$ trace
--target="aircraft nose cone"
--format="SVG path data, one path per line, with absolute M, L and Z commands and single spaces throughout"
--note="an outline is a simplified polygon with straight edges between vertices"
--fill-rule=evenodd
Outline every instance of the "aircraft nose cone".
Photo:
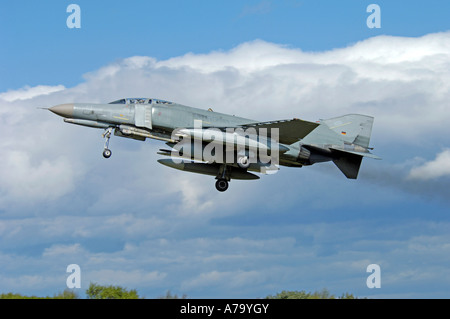
M 62 117 L 68 118 L 72 118 L 73 116 L 74 105 L 72 104 L 60 104 L 62 105 L 57 105 L 50 108 L 48 109 L 52 112 Z

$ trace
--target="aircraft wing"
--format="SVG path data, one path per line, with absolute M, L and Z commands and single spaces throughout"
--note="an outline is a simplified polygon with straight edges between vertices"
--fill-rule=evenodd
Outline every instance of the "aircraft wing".
M 244 128 L 253 127 L 258 130 L 263 128 L 267 129 L 267 134 L 270 135 L 270 129 L 275 128 L 279 128 L 279 143 L 290 145 L 305 137 L 317 127 L 320 123 L 311 122 L 298 119 L 294 119 L 290 120 L 284 120 L 264 122 L 245 124 L 240 126 Z

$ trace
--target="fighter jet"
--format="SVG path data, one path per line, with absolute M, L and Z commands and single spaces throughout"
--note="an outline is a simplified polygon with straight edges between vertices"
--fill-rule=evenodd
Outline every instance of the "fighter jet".
M 109 144 L 112 133 L 117 136 L 144 141 L 148 138 L 164 141 L 169 148 L 161 149 L 158 154 L 170 158 L 158 159 L 159 163 L 179 170 L 214 176 L 216 180 L 216 189 L 221 192 L 227 191 L 231 179 L 251 180 L 261 178 L 253 172 L 268 174 L 278 171 L 280 166 L 295 167 L 309 166 L 316 163 L 332 161 L 347 178 L 356 180 L 363 157 L 381 159 L 372 153 L 369 145 L 374 117 L 364 115 L 352 114 L 314 122 L 303 120 L 297 118 L 263 122 L 203 109 L 195 108 L 159 99 L 149 98 L 123 98 L 107 104 L 79 103 L 62 104 L 51 107 L 50 111 L 64 118 L 64 122 L 104 130 L 102 135 L 105 140 L 103 155 L 106 159 L 112 156 Z

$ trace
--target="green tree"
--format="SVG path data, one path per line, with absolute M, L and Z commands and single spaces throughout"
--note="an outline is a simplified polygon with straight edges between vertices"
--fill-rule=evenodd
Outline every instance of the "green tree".
M 90 299 L 139 299 L 139 297 L 136 290 L 128 290 L 122 287 L 118 286 L 102 286 L 94 283 L 90 283 L 89 287 L 86 291 L 87 298 Z
M 79 297 L 77 293 L 72 290 L 67 289 L 60 293 L 57 294 L 52 297 L 46 296 L 47 297 L 30 296 L 26 296 L 16 293 L 6 293 L 0 294 L 0 299 L 79 299 Z
M 273 296 L 271 295 L 266 297 L 266 299 L 335 299 L 337 298 L 326 289 L 325 288 L 320 291 L 312 292 L 307 292 L 303 290 L 301 291 L 283 291 Z M 338 299 L 357 299 L 352 294 L 346 293 L 341 295 Z
M 169 289 L 164 296 L 161 296 L 156 299 L 187 299 L 187 296 L 188 295 L 184 294 L 181 296 L 179 296 L 176 294 L 173 295 L 170 291 Z
M 0 299 L 44 299 L 34 296 L 24 296 L 20 294 L 16 293 L 8 292 L 10 293 L 4 293 L 0 294 Z
M 79 295 L 77 294 L 75 290 L 69 289 L 65 289 L 63 292 L 58 294 L 53 297 L 53 299 L 79 299 Z

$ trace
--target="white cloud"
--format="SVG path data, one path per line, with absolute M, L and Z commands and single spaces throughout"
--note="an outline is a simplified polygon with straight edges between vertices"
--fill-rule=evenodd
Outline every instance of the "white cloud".
M 34 87 L 24 86 L 26 87 L 16 90 L 11 90 L 0 94 L 0 98 L 6 101 L 11 102 L 19 100 L 26 100 L 34 98 L 43 95 L 47 95 L 64 90 L 66 88 L 62 85 L 54 86 L 39 85 Z
M 57 199 L 72 191 L 75 185 L 94 167 L 103 167 L 104 162 L 86 163 L 90 153 L 103 147 L 99 131 L 64 125 L 59 118 L 48 112 L 33 113 L 33 121 L 28 121 L 36 106 L 48 106 L 69 102 L 107 102 L 125 96 L 149 96 L 172 100 L 184 104 L 261 120 L 269 120 L 297 117 L 313 120 L 349 113 L 361 113 L 375 116 L 373 145 L 378 147 L 396 143 L 400 147 L 410 147 L 436 136 L 437 142 L 450 133 L 450 128 L 444 124 L 450 121 L 450 112 L 447 106 L 450 95 L 450 32 L 411 38 L 381 36 L 365 40 L 345 48 L 321 52 L 305 52 L 299 49 L 257 40 L 239 45 L 228 51 L 215 51 L 205 54 L 189 54 L 160 61 L 151 57 L 137 56 L 117 61 L 85 75 L 85 82 L 68 89 L 61 85 L 52 87 L 44 86 L 29 87 L 0 94 L 5 103 L 1 105 L 2 157 L 4 164 L 1 170 L 0 190 L 5 198 L 18 198 L 22 188 L 24 197 L 44 201 Z M 202 184 L 194 189 L 186 186 L 197 177 L 176 172 L 172 176 L 179 176 L 179 183 L 161 192 L 165 194 L 181 192 L 182 207 L 209 211 L 216 199 L 204 197 L 211 185 Z M 133 141 L 118 141 L 114 138 L 111 146 L 134 147 L 130 153 L 139 152 L 134 166 L 149 171 L 146 156 L 142 150 L 149 147 Z M 164 179 L 167 168 L 150 169 L 156 180 Z M 124 178 L 139 179 L 143 185 L 145 181 L 136 168 L 134 177 L 125 174 Z M 108 165 L 113 165 L 117 174 L 120 163 L 110 161 Z M 108 202 L 107 192 L 98 196 Z M 23 122 L 27 123 L 27 131 L 23 130 Z M 160 165 L 152 161 L 153 166 Z
M 375 115 L 374 137 L 383 144 L 413 145 L 431 135 L 445 136 L 450 129 L 442 124 L 450 119 L 448 108 L 450 63 L 449 52 L 450 32 L 411 38 L 381 36 L 362 41 L 348 47 L 324 52 L 308 52 L 259 40 L 242 44 L 229 51 L 217 51 L 204 54 L 190 54 L 161 61 L 143 56 L 132 57 L 104 66 L 85 75 L 86 81 L 73 88 L 39 86 L 2 93 L 2 97 L 15 102 L 2 106 L 2 134 L 6 137 L 0 143 L 10 147 L 3 156 L 12 159 L 21 157 L 22 169 L 17 174 L 21 179 L 0 182 L 0 188 L 5 192 L 5 196 L 16 195 L 26 176 L 32 176 L 28 193 L 38 199 L 39 187 L 33 187 L 33 182 L 39 184 L 39 175 L 50 174 L 46 182 L 50 186 L 39 189 L 44 193 L 43 200 L 48 199 L 46 188 L 52 189 L 51 179 L 63 177 L 57 172 L 68 168 L 67 183 L 53 194 L 57 198 L 72 191 L 74 183 L 82 179 L 87 170 L 80 169 L 88 152 L 101 147 L 101 139 L 84 139 L 99 134 L 87 129 L 63 126 L 60 119 L 49 113 L 39 114 L 41 128 L 36 136 L 25 135 L 21 129 L 23 122 L 27 120 L 32 107 L 79 101 L 105 102 L 124 96 L 155 96 L 191 105 L 263 120 L 297 117 L 313 120 L 354 112 Z M 207 186 L 194 190 L 187 188 L 183 181 L 195 180 L 194 175 L 176 173 L 172 176 L 180 176 L 180 183 L 165 192 L 181 192 L 186 207 L 198 207 L 202 202 L 204 211 L 212 207 L 214 200 L 206 200 L 204 196 Z M 39 141 L 40 146 L 51 152 L 52 158 L 47 157 L 37 148 L 36 137 L 48 138 L 52 141 Z M 73 161 L 68 161 L 67 145 L 69 140 L 72 148 Z M 10 160 L 4 174 L 18 168 Z M 59 170 L 53 174 L 45 169 L 50 164 Z M 37 121 L 26 126 L 31 131 L 35 131 Z M 166 168 L 151 171 L 161 177 Z M 138 145 L 128 141 L 121 141 L 121 145 Z M 140 151 L 148 146 L 140 145 L 132 151 Z M 75 168 L 80 173 L 71 176 Z M 57 128 L 59 133 L 48 132 Z M 57 139 L 57 135 L 67 137 Z
M 59 256 L 57 257 L 64 256 L 69 256 L 73 259 L 75 255 L 85 254 L 87 253 L 81 246 L 81 245 L 77 243 L 78 244 L 68 245 L 61 245 L 57 244 L 45 249 L 43 253 L 43 257 L 52 257 Z
M 45 159 L 37 163 L 33 162 L 26 150 L 21 151 L 6 151 L 0 155 L 0 160 L 3 164 L 0 170 L 0 177 L 2 181 L 0 185 L 0 190 L 2 190 L 12 197 L 19 200 L 26 199 L 26 201 L 45 200 L 52 200 L 56 199 L 73 189 L 73 179 L 76 172 L 68 159 L 64 158 L 49 159 Z
M 444 149 L 441 153 L 437 154 L 436 158 L 434 160 L 427 162 L 420 166 L 412 168 L 409 174 L 409 179 L 427 180 L 434 179 L 446 176 L 450 176 L 450 149 Z
M 375 116 L 375 132 L 394 141 L 415 143 L 429 132 L 435 133 L 439 130 L 450 131 L 443 123 L 443 119 L 450 119 L 447 103 L 450 90 L 450 56 L 449 52 L 450 32 L 429 35 L 419 38 L 410 38 L 382 36 L 362 41 L 346 48 L 316 53 L 307 52 L 259 40 L 242 44 L 229 51 L 216 51 L 205 54 L 190 54 L 161 61 L 143 57 L 132 57 L 113 65 L 120 70 L 108 79 L 101 76 L 102 81 L 110 87 L 129 94 L 161 96 L 185 104 L 206 108 L 211 107 L 216 110 L 262 120 L 297 117 L 313 120 L 352 112 L 367 113 Z M 122 88 L 115 85 L 116 81 L 120 81 Z M 104 87 L 102 91 L 112 92 Z M 95 86 L 100 83 L 88 83 Z
M 364 113 L 375 116 L 373 145 L 387 153 L 380 169 L 372 170 L 378 162 L 361 168 L 392 184 L 408 176 L 405 167 L 394 174 L 390 170 L 398 162 L 420 155 L 424 141 L 430 150 L 448 142 L 450 113 L 450 32 L 411 38 L 382 36 L 359 42 L 346 48 L 316 53 L 262 41 L 244 43 L 231 50 L 181 56 L 159 61 L 151 57 L 132 57 L 104 66 L 85 75 L 84 82 L 72 88 L 39 86 L 0 93 L 0 211 L 5 214 L 26 203 L 31 203 L 30 215 L 40 211 L 52 211 L 42 219 L 15 217 L 1 222 L 2 248 L 15 251 L 18 244 L 22 248 L 33 242 L 38 248 L 31 249 L 38 257 L 9 256 L 0 263 L 7 275 L 17 271 L 6 265 L 62 263 L 62 284 L 70 255 L 79 257 L 85 279 L 108 284 L 116 283 L 127 287 L 159 285 L 190 289 L 188 296 L 210 287 L 220 297 L 241 287 L 250 287 L 242 297 L 256 297 L 251 289 L 299 285 L 293 289 L 307 289 L 318 281 L 329 287 L 323 276 L 329 279 L 348 264 L 352 270 L 347 273 L 360 284 L 356 268 L 361 267 L 373 259 L 393 260 L 405 246 L 404 260 L 418 250 L 417 245 L 408 247 L 408 237 L 402 241 L 366 241 L 367 234 L 404 234 L 403 228 L 380 229 L 358 223 L 306 223 L 316 211 L 326 215 L 330 208 L 349 207 L 349 194 L 370 209 L 386 201 L 385 195 L 399 201 L 389 190 L 378 190 L 363 183 L 349 183 L 334 167 L 324 171 L 314 168 L 297 169 L 282 168 L 282 173 L 265 177 L 260 181 L 233 181 L 226 193 L 220 194 L 214 190 L 214 178 L 176 171 L 159 165 L 155 153 L 163 144 L 157 141 L 140 142 L 112 137 L 113 158 L 103 160 L 101 131 L 65 124 L 53 114 L 35 108 L 70 102 L 107 102 L 125 96 L 145 96 L 162 98 L 189 105 L 261 120 L 268 120 L 298 117 L 313 120 L 349 113 Z M 430 175 L 436 178 L 450 175 L 447 164 L 450 150 L 446 149 L 433 160 L 412 169 L 410 175 L 418 180 Z M 26 276 L 10 276 L 22 280 L 19 287 L 13 280 L 1 279 L 11 289 L 42 284 L 55 272 L 55 267 L 50 271 L 29 269 Z M 110 252 L 99 252 L 112 241 L 116 243 Z M 436 245 L 432 257 L 449 248 Z M 388 257 L 382 254 L 394 244 L 396 249 Z M 95 245 L 104 237 L 107 244 Z M 448 233 L 448 229 L 439 229 L 440 234 Z

